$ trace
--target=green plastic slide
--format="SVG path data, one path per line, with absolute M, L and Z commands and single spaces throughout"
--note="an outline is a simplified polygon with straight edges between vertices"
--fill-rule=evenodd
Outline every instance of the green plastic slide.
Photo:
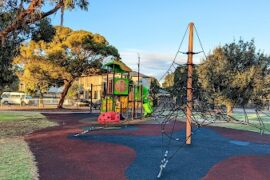
M 148 99 L 148 101 L 143 103 L 144 113 L 144 115 L 145 117 L 152 114 L 153 113 L 153 109 L 149 101 Z
M 149 93 L 149 89 L 145 87 L 143 87 L 143 92 L 142 97 L 143 95 L 142 100 L 143 98 L 143 103 L 144 115 L 145 117 L 151 115 L 153 113 L 153 109 L 151 103 L 151 102 L 148 98 Z

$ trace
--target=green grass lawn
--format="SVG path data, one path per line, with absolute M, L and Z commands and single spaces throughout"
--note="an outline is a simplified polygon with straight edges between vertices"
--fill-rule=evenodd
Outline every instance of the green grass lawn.
M 260 124 L 256 123 L 244 124 L 237 124 L 229 123 L 225 123 L 221 125 L 217 125 L 219 126 L 227 128 L 242 130 L 255 132 L 260 133 L 260 129 L 256 127 L 260 127 Z M 265 123 L 264 135 L 265 134 L 270 134 L 270 123 Z
M 260 128 L 263 128 L 265 134 L 270 134 L 270 117 L 264 114 L 260 114 L 260 117 L 261 119 L 264 123 L 264 127 L 260 124 L 258 120 L 258 116 L 254 113 L 248 113 L 247 115 L 249 122 L 250 123 L 245 123 L 241 124 L 240 122 L 245 122 L 245 117 L 244 113 L 233 113 L 233 119 L 234 117 L 236 121 L 234 122 L 227 122 L 214 124 L 214 126 L 218 126 L 228 128 L 241 130 L 257 132 L 258 133 L 260 133 Z
M 13 113 L 9 112 L 0 112 L 0 122 L 8 121 L 12 121 L 17 120 L 15 121 L 29 119 L 29 118 L 31 119 L 35 118 L 36 119 L 41 119 L 43 118 L 44 120 L 44 116 L 39 113 L 35 112 L 11 112 Z
M 38 177 L 37 168 L 35 163 L 34 158 L 26 142 L 21 138 L 7 138 L 3 139 L 0 139 L 0 179 L 15 180 L 25 180 L 38 179 Z
M 233 113 L 233 117 L 239 120 L 245 120 L 245 117 L 243 113 Z M 247 114 L 248 119 L 252 121 L 257 121 L 258 118 L 256 114 L 254 113 L 250 113 L 252 114 Z M 268 116 L 265 114 L 260 114 L 260 118 L 264 121 L 266 122 L 270 122 L 270 116 Z
M 201 113 L 195 113 L 197 112 L 193 113 L 193 117 L 196 119 L 201 119 L 201 121 L 205 118 L 207 118 L 207 121 L 203 122 L 206 124 L 209 122 L 214 122 L 209 124 L 212 126 L 216 126 L 234 129 L 249 131 L 257 132 L 260 133 L 260 128 L 262 128 L 258 120 L 258 116 L 254 113 L 249 113 L 247 114 L 249 122 L 250 123 L 242 124 L 241 123 L 241 122 L 245 122 L 245 117 L 244 113 L 233 113 L 233 118 L 235 118 L 235 121 L 227 122 L 227 119 L 223 119 L 221 115 L 218 120 L 217 117 L 218 116 L 211 116 L 207 114 L 206 113 L 204 117 L 203 118 Z M 266 134 L 270 134 L 270 116 L 265 114 L 260 113 L 260 117 L 261 119 L 264 123 L 264 133 Z M 185 121 L 185 117 L 181 120 Z
M 0 137 L 5 137 L 20 136 L 28 134 L 34 131 L 48 127 L 54 126 L 57 124 L 55 123 L 47 120 L 44 116 L 39 113 L 35 112 L 7 112 L 0 112 Z
M 55 122 L 49 121 L 42 115 L 40 113 L 24 112 L 0 112 L 0 179 L 15 180 L 25 180 L 38 179 L 37 169 L 33 154 L 31 152 L 26 142 L 24 141 L 23 136 L 32 132 L 36 130 L 42 129 L 48 127 L 56 126 L 57 124 Z

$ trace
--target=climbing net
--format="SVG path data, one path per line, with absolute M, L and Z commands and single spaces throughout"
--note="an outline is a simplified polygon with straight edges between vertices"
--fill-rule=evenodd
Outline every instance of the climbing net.
M 242 118 L 236 117 L 228 114 L 223 106 L 215 105 L 213 108 L 213 104 L 208 102 L 206 98 L 211 98 L 209 94 L 199 89 L 192 89 L 192 91 L 198 91 L 196 97 L 193 97 L 193 103 L 192 107 L 189 107 L 188 103 L 179 103 L 179 97 L 175 94 L 186 91 L 187 88 L 184 86 L 173 86 L 170 92 L 170 96 L 162 99 L 162 100 L 154 110 L 152 117 L 154 119 L 160 123 L 162 136 L 161 143 L 162 147 L 161 156 L 160 170 L 157 177 L 160 178 L 169 161 L 174 158 L 177 153 L 186 145 L 186 141 L 188 141 L 191 137 L 196 135 L 201 127 L 216 124 L 222 123 L 226 123 L 239 124 L 251 127 L 258 130 L 262 134 L 266 133 L 270 133 L 270 129 L 265 126 L 266 123 L 270 123 L 270 116 L 269 112 L 263 111 L 260 106 L 254 108 L 251 113 L 246 110 L 245 106 L 238 108 L 238 112 L 241 114 Z M 191 123 L 193 127 L 190 136 L 181 138 L 177 137 L 176 133 L 177 127 L 177 122 L 186 120 L 188 110 L 192 110 Z M 168 75 L 175 72 L 180 67 L 187 68 L 188 64 L 181 64 L 177 62 L 179 54 L 187 54 L 190 52 L 186 53 L 181 51 L 182 46 L 188 30 L 187 28 L 181 41 L 180 45 L 174 58 L 166 73 L 160 78 L 160 83 Z M 193 54 L 203 53 L 206 59 L 206 55 L 196 28 L 195 26 L 195 33 L 198 39 L 202 51 Z M 183 102 L 186 97 L 185 97 L 181 97 Z M 254 115 L 253 116 L 251 121 L 250 114 Z M 235 102 L 237 103 L 242 104 L 239 102 Z

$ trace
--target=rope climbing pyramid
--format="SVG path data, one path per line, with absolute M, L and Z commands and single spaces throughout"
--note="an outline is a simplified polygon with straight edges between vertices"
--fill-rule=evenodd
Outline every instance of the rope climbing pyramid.
M 270 130 L 264 125 L 270 122 L 270 113 L 262 110 L 262 107 L 256 106 L 251 113 L 248 113 L 244 105 L 238 108 L 238 112 L 242 116 L 237 117 L 228 112 L 222 105 L 216 104 L 209 102 L 209 99 L 217 99 L 221 97 L 217 96 L 213 96 L 202 89 L 195 84 L 193 84 L 194 68 L 199 65 L 193 63 L 193 56 L 197 54 L 203 53 L 205 60 L 207 57 L 197 30 L 194 24 L 190 23 L 185 32 L 175 56 L 171 64 L 168 69 L 160 79 L 160 82 L 164 81 L 165 77 L 176 72 L 180 72 L 181 77 L 174 76 L 174 85 L 169 90 L 170 96 L 162 99 L 156 108 L 155 106 L 152 116 L 153 119 L 160 123 L 162 136 L 161 139 L 161 152 L 162 156 L 160 164 L 160 168 L 157 177 L 161 178 L 164 171 L 170 160 L 172 160 L 177 153 L 186 146 L 191 144 L 191 139 L 198 133 L 200 128 L 205 126 L 216 125 L 223 123 L 248 126 L 258 130 L 261 134 L 270 133 Z M 186 134 L 181 138 L 177 132 L 178 130 L 179 122 L 186 122 Z M 193 52 L 193 35 L 195 33 L 200 45 L 201 51 L 197 52 Z M 182 46 L 186 36 L 189 31 L 189 40 L 188 51 L 186 52 L 181 51 Z M 188 56 L 187 64 L 181 64 L 177 62 L 180 53 Z M 241 98 L 239 97 L 235 103 L 241 105 Z M 253 116 L 251 121 L 251 115 Z

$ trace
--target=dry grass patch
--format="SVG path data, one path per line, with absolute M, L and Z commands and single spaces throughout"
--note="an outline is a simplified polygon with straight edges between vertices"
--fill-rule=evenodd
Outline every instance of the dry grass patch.
M 6 138 L 4 139 L 0 139 L 0 179 L 16 180 L 18 179 L 23 180 L 38 179 L 37 167 L 36 166 L 35 162 L 34 157 L 27 144 L 22 138 Z
M 37 130 L 49 127 L 56 126 L 57 123 L 47 120 L 44 116 L 39 113 L 21 112 L 0 112 L 0 179 L 11 180 L 27 180 L 38 179 L 38 172 L 34 157 L 32 153 L 29 148 L 28 144 L 24 141 L 23 136 Z

